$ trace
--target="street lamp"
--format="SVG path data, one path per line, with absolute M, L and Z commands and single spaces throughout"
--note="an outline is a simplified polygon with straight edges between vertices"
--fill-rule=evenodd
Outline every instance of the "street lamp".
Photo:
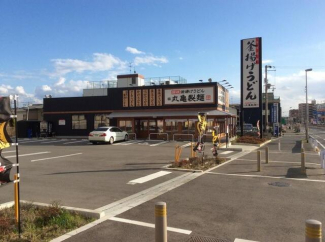
M 267 74 L 268 68 L 276 68 L 273 66 L 265 65 L 265 131 L 268 132 L 268 100 L 267 91 L 270 87 L 269 83 L 268 85 Z
M 305 125 L 306 133 L 305 131 L 306 135 L 306 141 L 308 144 L 308 125 L 309 119 L 308 100 L 307 85 L 307 72 L 312 71 L 312 68 L 307 69 L 305 70 L 306 74 L 306 112 Z

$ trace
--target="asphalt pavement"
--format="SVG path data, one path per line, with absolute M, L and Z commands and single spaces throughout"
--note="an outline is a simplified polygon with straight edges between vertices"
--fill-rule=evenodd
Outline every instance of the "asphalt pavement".
M 154 241 L 154 207 L 156 202 L 163 201 L 167 203 L 168 237 L 168 241 L 188 241 L 193 237 L 221 239 L 236 242 L 240 239 L 255 241 L 304 241 L 304 224 L 306 219 L 316 219 L 324 223 L 325 219 L 323 208 L 325 197 L 323 192 L 325 187 L 324 171 L 320 168 L 319 155 L 305 143 L 307 175 L 301 174 L 300 164 L 301 152 L 301 144 L 305 134 L 290 134 L 266 144 L 269 149 L 269 163 L 265 165 L 265 147 L 244 146 L 242 151 L 223 150 L 220 154 L 232 160 L 204 173 L 197 173 L 177 171 L 169 171 L 163 168 L 174 159 L 175 145 L 184 146 L 183 157 L 189 156 L 190 148 L 187 142 L 179 143 L 156 141 L 133 141 L 117 143 L 113 145 L 91 145 L 85 140 L 64 140 L 60 139 L 42 140 L 28 140 L 20 142 L 21 184 L 21 199 L 30 201 L 48 203 L 60 200 L 62 205 L 105 212 L 105 216 L 91 224 L 63 236 L 53 241 L 136 241 Z M 11 184 L 1 187 L 0 203 L 13 201 Z M 261 150 L 262 156 L 261 172 L 257 172 L 257 150 Z M 11 157 L 14 148 L 6 149 L 6 155 Z

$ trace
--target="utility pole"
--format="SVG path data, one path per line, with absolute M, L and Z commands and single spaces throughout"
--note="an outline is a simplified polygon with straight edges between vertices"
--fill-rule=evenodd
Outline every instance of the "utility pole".
M 265 132 L 268 133 L 268 98 L 267 93 L 268 87 L 267 72 L 267 68 L 272 66 L 265 65 Z
M 305 70 L 306 76 L 306 115 L 305 126 L 306 132 L 305 130 L 306 136 L 306 142 L 308 143 L 309 136 L 308 131 L 309 114 L 308 100 L 307 85 L 307 72 L 312 71 L 312 68 L 308 69 Z

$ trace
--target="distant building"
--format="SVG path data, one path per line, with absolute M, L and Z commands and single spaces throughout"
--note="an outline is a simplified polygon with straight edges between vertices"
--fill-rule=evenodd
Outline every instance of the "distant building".
M 297 106 L 299 107 L 298 112 L 299 119 L 301 123 L 305 123 L 306 121 L 306 103 L 301 103 Z M 308 122 L 309 124 L 312 120 L 313 121 L 314 114 L 316 110 L 316 104 L 312 103 L 308 103 Z
M 297 109 L 293 109 L 289 110 L 289 117 L 288 122 L 291 124 L 298 123 L 300 122 L 299 115 L 299 110 Z

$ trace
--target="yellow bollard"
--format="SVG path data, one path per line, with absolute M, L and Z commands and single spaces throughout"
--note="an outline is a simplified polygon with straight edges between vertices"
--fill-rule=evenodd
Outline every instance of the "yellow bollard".
M 260 172 L 261 170 L 261 151 L 257 151 L 257 171 Z
M 265 147 L 265 161 L 267 165 L 269 161 L 269 147 Z
M 303 153 L 305 152 L 301 153 L 301 174 L 306 175 L 305 159 L 305 153 Z
M 322 240 L 322 224 L 320 221 L 314 220 L 306 220 L 305 226 L 305 242 L 321 242 Z
M 157 202 L 155 205 L 155 242 L 167 242 L 167 216 L 166 203 L 164 202 Z
M 14 182 L 15 180 L 14 187 L 14 195 L 15 207 L 14 205 L 15 209 L 15 216 L 16 222 L 18 225 L 19 218 L 18 205 L 19 207 L 18 194 L 18 174 L 15 174 L 14 177 Z

